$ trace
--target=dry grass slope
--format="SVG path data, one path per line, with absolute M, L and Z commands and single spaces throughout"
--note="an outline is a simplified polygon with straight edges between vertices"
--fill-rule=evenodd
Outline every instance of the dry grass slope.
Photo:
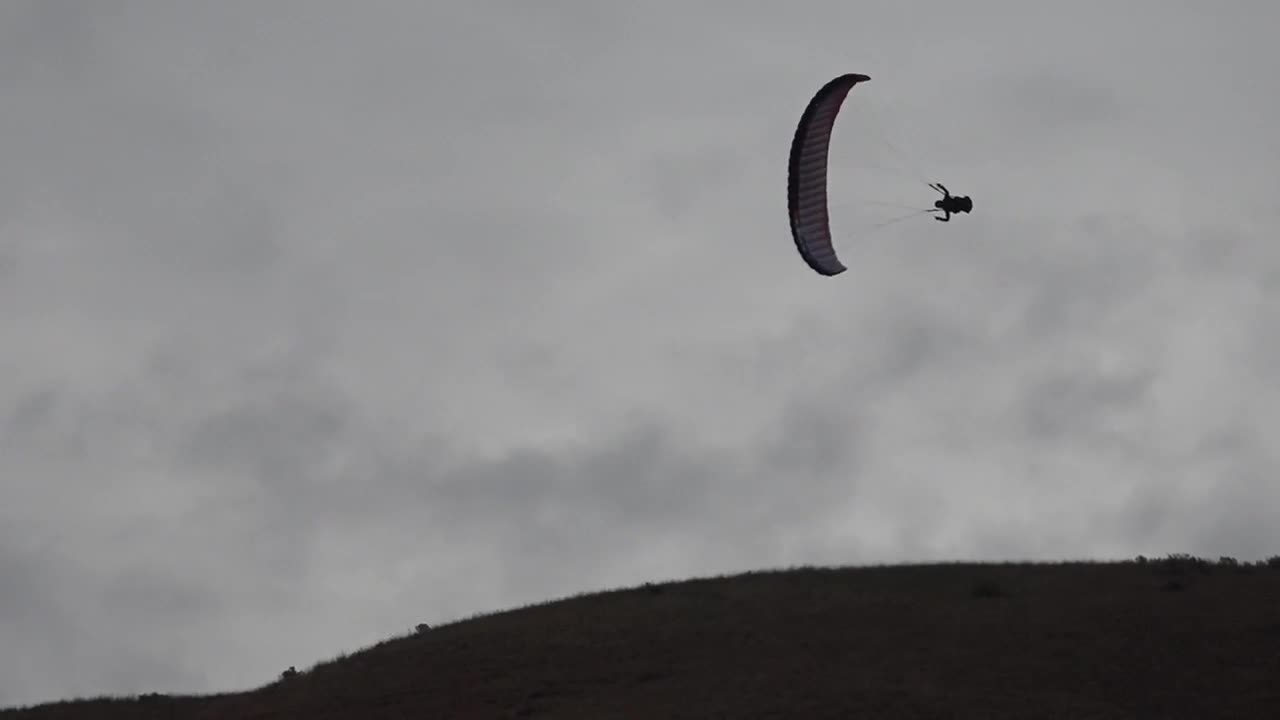
M 0 720 L 224 719 L 552 718 L 1070 718 L 1074 720 L 1116 718 L 1280 718 L 1280 558 L 1255 564 L 1172 556 L 1158 561 L 1040 564 L 957 564 L 856 568 L 804 568 L 680 582 L 580 596 L 409 633 L 252 691 L 214 696 L 92 699 L 0 712 Z

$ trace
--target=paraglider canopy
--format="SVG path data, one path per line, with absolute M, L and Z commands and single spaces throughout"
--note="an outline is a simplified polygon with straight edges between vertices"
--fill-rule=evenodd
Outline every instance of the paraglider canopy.
M 791 230 L 796 246 L 805 262 L 815 271 L 825 276 L 838 275 L 847 269 L 838 258 L 833 245 L 829 221 L 827 176 L 830 141 L 835 120 L 848 94 L 859 83 L 871 80 L 866 74 L 848 73 L 831 80 L 813 96 L 802 114 L 791 145 L 788 179 L 788 198 Z

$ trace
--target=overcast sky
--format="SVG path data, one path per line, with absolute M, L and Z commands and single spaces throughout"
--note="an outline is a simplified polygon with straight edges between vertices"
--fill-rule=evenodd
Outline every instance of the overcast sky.
M 1280 552 L 1280 445 L 1269 439 L 1280 424 L 1280 246 L 1276 242 L 1280 107 L 1274 84 L 1280 4 L 1259 2 L 675 2 L 152 2 L 12 0 L 0 14 L 0 706 L 100 693 L 235 691 L 429 623 L 622 584 L 794 564 L 1109 557 L 1186 552 L 1256 559 Z M 799 112 L 821 84 L 846 71 L 873 77 L 851 95 L 834 140 L 832 178 L 837 246 L 850 271 L 833 279 L 812 274 L 795 252 L 786 222 L 786 155 Z M 944 226 L 924 215 L 869 233 L 874 201 L 930 205 L 927 179 L 974 197 L 975 211 Z

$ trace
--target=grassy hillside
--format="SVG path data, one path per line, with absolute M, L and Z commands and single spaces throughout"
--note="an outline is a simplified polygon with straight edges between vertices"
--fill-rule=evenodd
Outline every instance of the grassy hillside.
M 1147 562 L 1035 564 L 960 564 L 827 569 L 808 568 L 688 581 L 587 595 L 467 620 L 396 638 L 249 692 L 211 696 L 82 700 L 0 712 L 0 720 L 152 718 L 259 718 L 263 719 L 448 718 L 1031 718 L 1280 718 L 1280 557 L 1265 563 L 1210 562 L 1182 556 Z

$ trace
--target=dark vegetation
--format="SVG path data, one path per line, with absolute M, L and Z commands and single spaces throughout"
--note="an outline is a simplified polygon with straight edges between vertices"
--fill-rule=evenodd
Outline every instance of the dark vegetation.
M 1082 719 L 1125 718 L 1280 718 L 1280 556 L 1254 563 L 1173 554 L 1164 558 L 1100 563 L 951 564 L 854 568 L 804 568 L 644 586 L 576 597 L 412 631 L 357 653 L 298 671 L 291 667 L 270 684 L 249 692 L 193 697 L 159 695 L 76 700 L 0 712 L 0 720 L 230 719 L 527 718 L 1061 718 Z

